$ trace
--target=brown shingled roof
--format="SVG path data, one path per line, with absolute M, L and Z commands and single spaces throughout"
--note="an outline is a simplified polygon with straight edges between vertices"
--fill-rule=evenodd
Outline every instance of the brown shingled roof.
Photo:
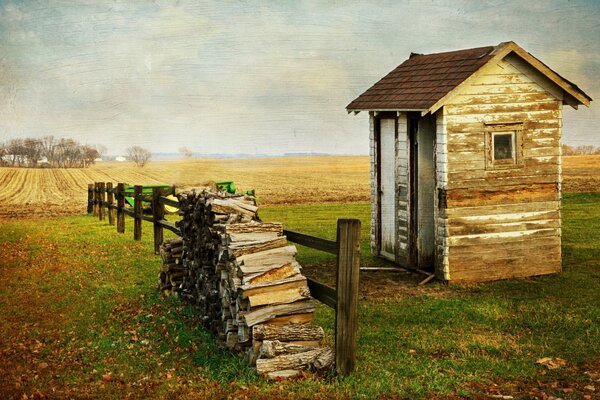
M 348 111 L 359 110 L 425 110 L 429 108 L 480 68 L 491 58 L 496 47 L 492 46 L 483 47 L 456 51 L 423 55 L 413 55 L 409 58 L 353 101 L 346 107 Z

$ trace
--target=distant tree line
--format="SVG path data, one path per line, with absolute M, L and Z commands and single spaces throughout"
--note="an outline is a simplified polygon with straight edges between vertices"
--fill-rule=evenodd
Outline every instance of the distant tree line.
M 23 167 L 78 168 L 87 167 L 93 165 L 96 159 L 106 152 L 106 148 L 101 145 L 92 145 L 82 144 L 73 139 L 67 138 L 56 139 L 52 136 L 47 136 L 42 138 L 21 138 L 11 139 L 0 144 L 0 166 Z
M 579 155 L 585 155 L 600 154 L 600 147 L 596 147 L 592 145 L 571 146 L 563 143 L 562 148 L 562 153 L 564 156 Z

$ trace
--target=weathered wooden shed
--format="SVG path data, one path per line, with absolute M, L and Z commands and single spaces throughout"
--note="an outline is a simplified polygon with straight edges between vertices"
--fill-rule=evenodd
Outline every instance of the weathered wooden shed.
M 576 108 L 581 104 L 589 106 L 591 97 L 512 41 L 493 46 L 425 55 L 412 53 L 409 58 L 353 101 L 346 107 L 349 112 L 369 111 L 371 152 L 372 252 L 407 267 L 434 270 L 438 278 L 450 281 L 480 281 L 555 273 L 561 271 L 561 133 L 563 104 Z

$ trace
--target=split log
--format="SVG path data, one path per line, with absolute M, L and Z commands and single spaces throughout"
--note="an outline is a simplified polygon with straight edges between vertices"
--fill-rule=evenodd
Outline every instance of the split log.
M 271 358 L 257 359 L 256 364 L 257 372 L 261 374 L 265 374 L 276 371 L 294 369 L 317 368 L 314 364 L 318 358 L 318 365 L 323 367 L 323 363 L 327 361 L 327 357 L 326 353 L 331 351 L 329 348 L 325 347 L 311 350 L 305 352 L 290 354 L 285 354 Z M 325 353 L 325 357 L 321 356 Z
M 307 313 L 311 313 L 315 311 L 315 306 L 311 300 L 306 300 L 288 304 L 276 305 L 263 307 L 243 314 L 243 318 L 246 324 L 251 327 L 257 324 L 262 323 L 279 316 L 285 315 Z
M 280 355 L 285 354 L 292 354 L 304 352 L 311 350 L 318 346 L 319 342 L 314 342 L 318 345 L 312 346 L 287 342 L 282 342 L 278 340 L 270 341 L 272 340 L 266 340 L 262 342 L 259 354 L 261 358 L 273 358 Z
M 253 274 L 242 275 L 242 284 L 247 285 L 255 285 L 268 282 L 272 282 L 278 280 L 284 279 L 300 274 L 300 265 L 294 261 L 289 262 L 280 266 L 264 272 L 253 273 Z
M 285 338 L 290 341 L 321 341 L 324 337 L 324 332 L 322 327 L 314 324 L 291 324 L 282 326 L 278 326 L 270 324 L 261 324 L 253 327 L 253 337 L 257 340 L 283 340 L 279 338 Z
M 276 317 L 268 321 L 269 324 L 276 325 L 299 324 L 305 324 L 311 322 L 313 319 L 313 312 L 309 312 L 307 313 L 295 314 Z
M 307 287 L 299 287 L 295 288 L 275 291 L 253 295 L 248 297 L 250 307 L 256 307 L 266 305 L 272 305 L 292 303 L 297 301 L 309 299 L 310 297 L 310 293 Z
M 236 258 L 244 255 L 257 253 L 262 251 L 267 250 L 278 248 L 286 245 L 287 243 L 285 236 L 281 236 L 268 239 L 249 242 L 243 242 L 239 244 L 232 244 L 229 248 L 231 257 Z
M 239 290 L 241 291 L 241 298 L 245 299 L 245 298 L 263 293 L 266 293 L 288 289 L 308 287 L 306 277 L 300 274 L 297 274 L 288 278 L 281 279 L 268 282 L 263 282 L 252 285 L 253 284 L 246 285 L 242 285 Z

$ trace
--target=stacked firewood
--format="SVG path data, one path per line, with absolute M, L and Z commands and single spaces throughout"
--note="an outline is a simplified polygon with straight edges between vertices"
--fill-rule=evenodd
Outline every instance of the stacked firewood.
M 220 286 L 223 324 L 220 333 L 229 348 L 246 352 L 250 364 L 256 366 L 258 373 L 290 376 L 302 369 L 314 367 L 319 369 L 330 364 L 332 354 L 329 349 L 321 346 L 323 331 L 321 327 L 308 324 L 312 319 L 315 307 L 308 288 L 306 279 L 301 273 L 301 266 L 295 261 L 296 247 L 288 245 L 281 224 L 252 222 L 244 224 L 235 224 L 215 226 L 221 237 L 220 254 L 217 270 L 221 275 Z M 266 337 L 260 333 L 269 332 Z
M 257 214 L 258 209 L 253 197 L 233 195 L 208 188 L 188 190 L 178 195 L 183 219 L 178 223 L 183 239 L 183 272 L 180 295 L 195 306 L 202 317 L 204 326 L 214 332 L 229 349 L 245 353 L 250 364 L 255 366 L 259 373 L 271 376 L 292 376 L 304 369 L 319 369 L 327 367 L 332 361 L 331 349 L 322 346 L 323 336 L 322 328 L 311 323 L 315 307 L 309 292 L 306 279 L 301 273 L 301 266 L 295 261 L 296 247 L 288 245 L 280 223 L 262 223 Z
M 182 261 L 183 247 L 183 238 L 167 239 L 160 247 L 160 253 L 163 263 L 163 264 L 159 273 L 159 289 L 166 295 L 171 295 L 177 293 L 183 280 L 184 270 Z

